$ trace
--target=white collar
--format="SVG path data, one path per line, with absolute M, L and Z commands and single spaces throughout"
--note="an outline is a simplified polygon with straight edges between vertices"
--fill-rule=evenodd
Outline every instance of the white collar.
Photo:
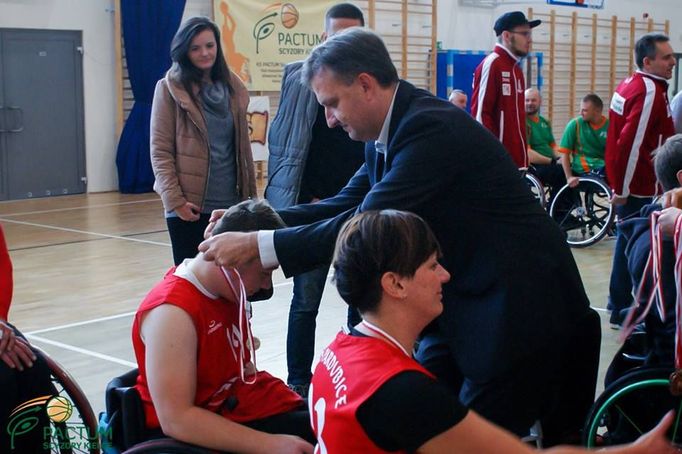
M 389 131 L 394 104 L 400 82 L 397 83 L 392 99 L 392 100 L 385 118 L 383 123 L 382 128 L 378 137 L 375 141 L 375 147 L 377 150 L 381 147 L 385 151 L 387 144 Z M 382 147 L 376 146 L 380 144 L 384 146 Z
M 516 56 L 508 49 L 503 45 L 499 43 L 496 43 L 495 46 L 500 48 L 507 52 L 516 62 L 519 62 L 520 60 L 521 59 Z
M 218 299 L 220 295 L 215 295 L 206 289 L 202 284 L 197 277 L 191 270 L 188 265 L 195 259 L 185 259 L 181 264 L 177 266 L 173 274 L 188 281 L 194 285 L 199 291 L 207 297 L 214 300 Z
M 651 78 L 663 81 L 667 83 L 668 83 L 668 79 L 655 75 L 651 73 L 646 72 L 642 70 L 637 70 L 634 72 L 641 74 L 645 76 L 651 77 Z

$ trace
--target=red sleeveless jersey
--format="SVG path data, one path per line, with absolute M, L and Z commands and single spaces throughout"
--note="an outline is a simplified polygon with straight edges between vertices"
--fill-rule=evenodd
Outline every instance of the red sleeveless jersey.
M 315 449 L 315 454 L 358 453 L 368 454 L 388 452 L 381 449 L 371 441 L 356 418 L 356 410 L 387 381 L 399 373 L 406 371 L 417 371 L 433 377 L 429 372 L 395 346 L 376 338 L 349 335 L 341 332 L 323 352 L 313 375 L 309 395 L 310 412 L 313 427 L 318 443 Z
M 219 414 L 231 420 L 241 423 L 259 419 L 289 411 L 303 404 L 303 400 L 280 380 L 259 370 L 255 384 L 245 384 L 240 379 L 239 351 L 240 345 L 245 345 L 244 339 L 245 333 L 239 333 L 238 304 L 221 298 L 212 299 L 203 294 L 190 281 L 174 275 L 175 268 L 171 268 L 162 281 L 153 288 L 139 307 L 133 324 L 132 339 L 139 371 L 136 388 L 140 395 L 144 406 L 146 424 L 147 428 L 159 428 L 159 421 L 149 393 L 145 361 L 146 353 L 145 345 L 140 337 L 141 315 L 162 304 L 170 304 L 180 307 L 190 315 L 197 331 L 197 371 L 195 405 Z M 238 404 L 231 411 L 225 403 L 232 396 L 236 397 Z M 246 361 L 250 360 L 248 349 L 246 349 Z M 243 342 L 237 342 L 241 336 Z

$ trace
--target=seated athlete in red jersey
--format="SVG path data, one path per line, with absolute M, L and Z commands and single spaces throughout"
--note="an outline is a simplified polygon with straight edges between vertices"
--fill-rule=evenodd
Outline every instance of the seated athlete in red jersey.
M 323 352 L 313 375 L 309 398 L 313 426 L 318 442 L 316 452 L 329 454 L 403 452 L 436 453 L 524 453 L 534 451 L 510 433 L 494 425 L 460 404 L 456 396 L 436 381 L 432 375 L 412 359 L 412 348 L 420 332 L 442 312 L 441 287 L 451 276 L 438 262 L 440 248 L 433 234 L 425 222 L 414 214 L 391 210 L 365 212 L 350 219 L 338 235 L 333 263 L 336 286 L 343 299 L 362 314 L 363 320 L 348 333 L 340 333 Z M 669 413 L 657 427 L 630 446 L 605 450 L 610 452 L 635 453 L 667 453 L 678 452 L 665 438 L 665 431 L 673 419 Z M 558 447 L 548 451 L 559 453 L 584 453 L 584 448 Z
M 133 343 L 140 374 L 136 386 L 143 401 L 147 429 L 161 429 L 164 434 L 178 440 L 215 450 L 245 453 L 312 453 L 314 447 L 307 441 L 314 441 L 307 409 L 304 402 L 280 380 L 256 369 L 249 318 L 250 304 L 245 298 L 261 289 L 272 288 L 271 270 L 262 268 L 259 261 L 255 260 L 237 269 L 224 269 L 202 258 L 201 252 L 193 259 L 189 259 L 169 270 L 164 279 L 151 290 L 137 311 L 133 327 Z M 264 202 L 245 201 L 230 208 L 216 225 L 214 233 L 280 228 L 284 224 L 277 214 Z

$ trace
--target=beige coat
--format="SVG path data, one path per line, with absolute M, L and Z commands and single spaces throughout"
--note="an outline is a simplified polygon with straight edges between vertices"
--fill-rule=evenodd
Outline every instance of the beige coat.
M 207 128 L 202 109 L 192 100 L 182 84 L 176 81 L 167 73 L 165 77 L 157 82 L 152 106 L 150 130 L 150 147 L 152 168 L 155 176 L 154 190 L 161 196 L 165 211 L 171 211 L 182 206 L 188 201 L 202 207 L 206 191 L 210 162 L 210 152 Z M 241 200 L 256 197 L 256 183 L 253 160 L 248 131 L 246 112 L 249 101 L 249 95 L 244 85 L 235 74 L 231 72 L 231 84 L 233 89 L 230 99 L 230 105 L 234 120 L 236 168 L 238 181 L 225 184 L 236 184 L 236 190 Z M 195 96 L 199 97 L 199 86 L 195 90 Z

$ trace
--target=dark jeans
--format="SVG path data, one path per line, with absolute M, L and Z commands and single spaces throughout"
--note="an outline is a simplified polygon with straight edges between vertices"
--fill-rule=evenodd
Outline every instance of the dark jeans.
M 616 229 L 617 234 L 612 263 L 612 269 L 609 286 L 609 295 L 608 308 L 612 310 L 611 322 L 620 324 L 620 310 L 630 307 L 632 303 L 632 282 L 627 265 L 627 258 L 625 254 L 625 249 L 627 245 L 627 239 L 621 234 L 620 229 Z M 625 204 L 614 208 L 619 222 L 638 213 L 643 206 L 652 203 L 652 198 L 638 198 L 630 196 Z
M 566 183 L 566 179 L 561 165 L 551 163 L 553 164 L 534 164 L 529 167 L 529 170 L 540 179 L 542 183 L 550 189 L 550 193 L 549 204 L 553 200 L 556 194 Z
M 420 341 L 416 359 L 442 382 L 458 393 L 462 403 L 471 408 L 490 421 L 522 437 L 527 435 L 535 421 L 540 420 L 543 432 L 543 443 L 547 447 L 563 443 L 579 443 L 579 433 L 594 399 L 599 361 L 601 330 L 599 315 L 591 309 L 572 325 L 570 339 L 561 339 L 563 345 L 532 345 L 533 353 L 524 364 L 516 364 L 513 369 L 486 382 L 475 382 L 462 376 L 455 363 L 450 347 L 436 335 L 427 335 Z
M 317 441 L 311 427 L 310 420 L 310 413 L 305 405 L 299 409 L 284 413 L 245 423 L 244 425 L 256 430 L 272 434 L 285 434 L 297 436 L 315 445 Z
M 198 245 L 204 240 L 203 235 L 210 218 L 210 214 L 201 214 L 199 220 L 192 222 L 188 221 L 184 221 L 178 217 L 166 218 L 169 235 L 171 240 L 174 264 L 177 266 L 185 259 L 195 257 L 198 252 Z
M 293 298 L 290 306 L 287 337 L 287 356 L 288 376 L 287 383 L 293 385 L 309 385 L 312 376 L 311 369 L 314 357 L 315 334 L 316 328 L 316 320 L 329 269 L 328 265 L 314 269 L 306 273 L 294 276 Z M 353 326 L 359 323 L 361 319 L 356 310 L 349 306 L 347 316 L 347 321 L 349 325 Z

